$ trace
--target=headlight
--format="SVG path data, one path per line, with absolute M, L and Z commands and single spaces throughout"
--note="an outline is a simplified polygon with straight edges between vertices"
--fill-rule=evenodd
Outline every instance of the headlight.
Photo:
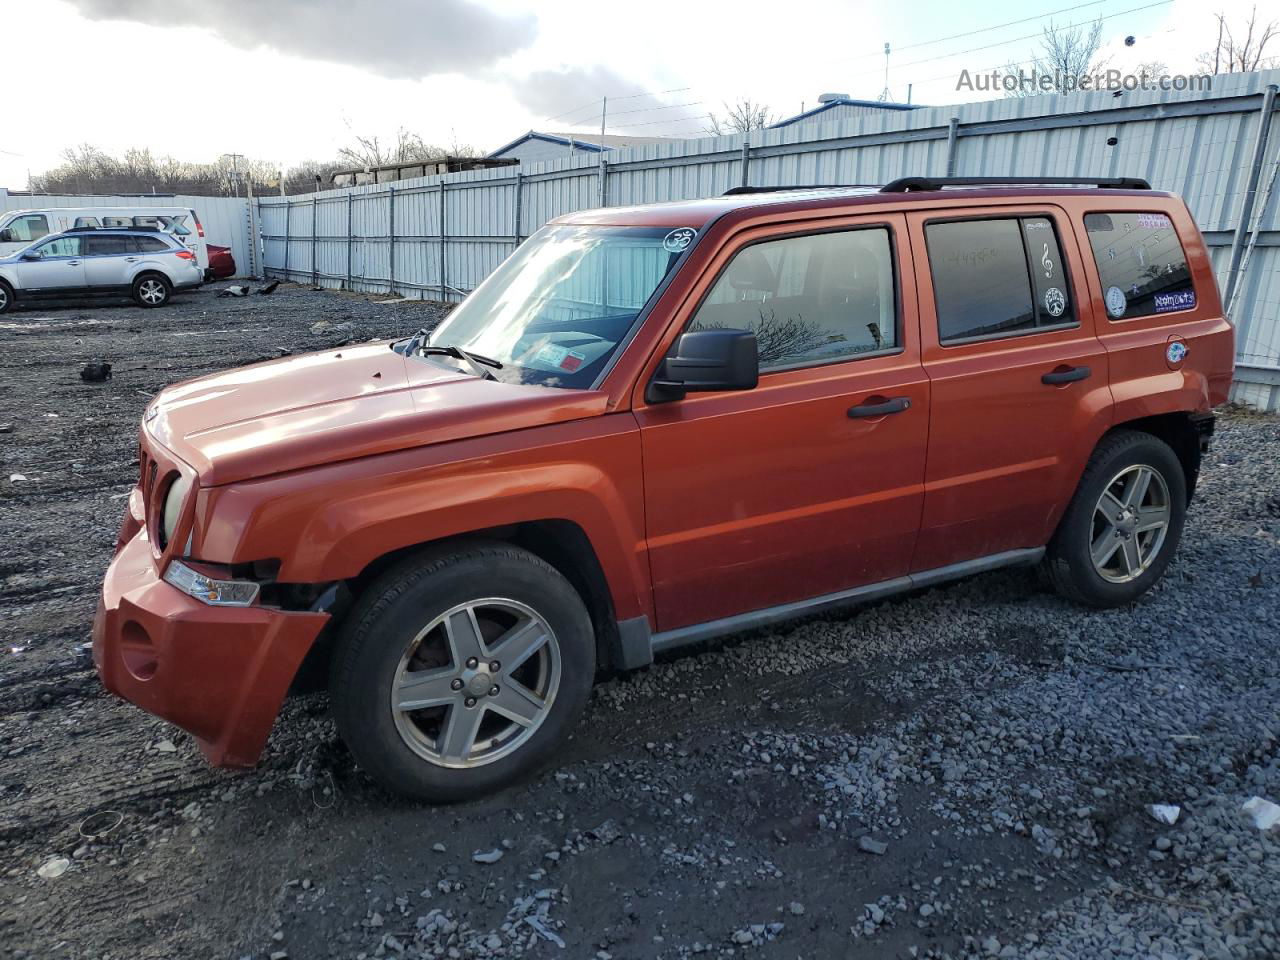
M 164 580 L 185 593 L 209 605 L 247 606 L 253 603 L 259 592 L 259 584 L 251 581 L 215 579 L 200 573 L 179 561 L 175 560 L 170 562 L 164 574 Z
M 166 494 L 162 517 L 162 535 L 161 548 L 167 548 L 172 538 L 179 520 L 183 504 L 191 487 L 191 481 L 187 477 L 179 475 L 171 484 Z

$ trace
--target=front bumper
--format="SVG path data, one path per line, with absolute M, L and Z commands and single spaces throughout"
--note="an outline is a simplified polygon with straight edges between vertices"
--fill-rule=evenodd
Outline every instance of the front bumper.
M 264 747 L 284 697 L 304 657 L 329 618 L 327 614 L 284 611 L 265 607 L 212 607 L 192 598 L 160 579 L 146 532 L 132 516 L 126 518 L 117 554 L 107 570 L 93 630 L 93 659 L 107 690 L 193 734 L 208 761 L 217 766 L 254 766 Z

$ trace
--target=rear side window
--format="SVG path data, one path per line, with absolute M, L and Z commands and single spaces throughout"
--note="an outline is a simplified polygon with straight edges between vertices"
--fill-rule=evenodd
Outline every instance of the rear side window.
M 171 249 L 168 245 L 158 238 L 152 237 L 134 237 L 139 252 L 161 252 Z
M 894 268 L 889 230 L 881 226 L 793 237 L 751 244 L 738 252 L 701 303 L 690 325 L 691 330 L 718 328 L 748 329 L 756 332 L 761 369 L 833 362 L 898 348 Z
M 131 238 L 124 236 L 94 236 L 90 235 L 83 238 L 84 251 L 86 256 L 98 256 L 121 255 L 135 252 L 130 242 Z
M 940 342 L 945 343 L 1010 335 L 1075 324 L 1074 308 L 1054 224 L 1045 216 L 941 222 L 926 225 L 926 238 L 934 291 Z
M 1085 215 L 1084 222 L 1100 277 L 1108 316 L 1113 319 L 1124 319 L 1192 309 L 1198 304 L 1191 280 L 1186 255 L 1169 218 L 1164 214 L 1148 212 L 1134 213 L 1094 213 Z

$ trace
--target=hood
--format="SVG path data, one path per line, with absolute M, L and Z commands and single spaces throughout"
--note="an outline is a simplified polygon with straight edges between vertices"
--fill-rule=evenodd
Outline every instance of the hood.
M 147 409 L 143 426 L 157 441 L 196 469 L 205 487 L 371 455 L 599 415 L 605 411 L 606 395 L 601 392 L 509 384 L 487 380 L 421 358 L 406 359 L 383 342 L 343 348 L 248 366 L 178 384 L 161 392 Z

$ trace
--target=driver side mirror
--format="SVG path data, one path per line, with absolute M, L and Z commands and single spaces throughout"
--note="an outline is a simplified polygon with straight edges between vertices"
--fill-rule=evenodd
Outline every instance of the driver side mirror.
M 681 399 L 689 392 L 704 392 L 753 389 L 757 386 L 759 370 L 757 340 L 754 331 L 734 329 L 708 329 L 687 332 L 679 336 L 646 392 L 646 401 L 656 403 Z
M 24 254 L 19 258 L 23 261 L 37 261 L 41 259 L 41 254 L 34 252 Z
M 14 242 L 11 229 L 7 228 L 2 229 L 4 230 L 0 230 L 0 242 Z

